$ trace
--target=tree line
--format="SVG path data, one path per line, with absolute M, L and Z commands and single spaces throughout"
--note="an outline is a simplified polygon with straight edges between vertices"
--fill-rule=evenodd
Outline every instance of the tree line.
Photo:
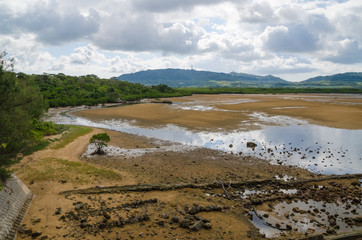
M 121 81 L 114 78 L 110 79 L 102 79 L 97 76 L 92 74 L 84 76 L 69 76 L 61 73 L 57 74 L 27 75 L 19 72 L 18 77 L 22 77 L 30 79 L 38 86 L 43 95 L 47 100 L 50 107 L 72 106 L 85 105 L 92 105 L 108 103 L 135 101 L 145 98 L 157 98 L 182 96 L 185 94 L 183 90 L 179 90 L 171 88 L 164 84 L 162 84 L 155 86 L 147 86 L 140 84 Z

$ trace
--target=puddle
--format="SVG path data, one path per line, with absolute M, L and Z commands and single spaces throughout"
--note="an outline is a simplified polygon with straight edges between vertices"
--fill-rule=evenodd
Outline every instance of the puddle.
M 64 113 L 61 113 L 47 119 L 56 123 L 63 124 L 80 125 L 101 128 L 149 137 L 173 142 L 195 147 L 204 147 L 223 151 L 234 154 L 241 154 L 245 156 L 252 156 L 267 160 L 274 164 L 290 165 L 302 167 L 316 173 L 331 174 L 353 174 L 362 172 L 362 148 L 359 146 L 362 141 L 362 130 L 354 130 L 338 129 L 315 125 L 311 125 L 304 121 L 282 116 L 271 116 L 261 113 L 254 113 L 253 117 L 258 118 L 262 122 L 274 122 L 283 126 L 264 126 L 261 130 L 247 131 L 240 129 L 227 132 L 215 132 L 193 131 L 173 125 L 169 125 L 159 128 L 143 128 L 136 126 L 134 121 L 107 120 L 96 122 L 78 117 L 70 116 Z M 254 148 L 247 148 L 247 142 L 252 142 L 258 145 Z
M 280 180 L 282 180 L 286 182 L 293 180 L 296 180 L 296 177 L 294 177 L 287 175 L 282 176 L 284 175 L 277 175 L 276 174 L 275 179 Z
M 293 230 L 303 233 L 324 233 L 329 227 L 334 228 L 337 232 L 350 231 L 362 228 L 353 224 L 349 224 L 351 219 L 362 215 L 362 209 L 360 205 L 351 204 L 351 202 L 343 202 L 329 203 L 311 200 L 303 201 L 298 200 L 290 203 L 284 202 L 275 204 L 272 213 L 263 211 L 257 211 L 258 215 L 261 216 L 267 212 L 269 216 L 263 220 L 266 224 L 283 230 L 288 229 L 292 226 Z
M 265 235 L 265 237 L 270 238 L 275 238 L 279 236 L 281 232 L 281 231 L 273 227 L 267 225 L 267 223 L 262 219 L 258 217 L 254 211 L 253 211 L 248 214 L 251 214 L 251 221 L 256 228 L 258 228 L 260 233 Z

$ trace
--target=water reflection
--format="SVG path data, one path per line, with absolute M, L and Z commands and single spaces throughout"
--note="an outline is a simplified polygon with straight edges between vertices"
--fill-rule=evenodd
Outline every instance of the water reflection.
M 115 120 L 94 122 L 83 118 L 70 116 L 65 114 L 60 114 L 49 119 L 55 122 L 61 124 L 81 125 L 107 129 L 170 141 L 189 145 L 221 150 L 231 153 L 258 157 L 270 161 L 275 164 L 292 165 L 308 169 L 312 171 L 327 174 L 331 174 L 362 173 L 362 148 L 359 146 L 362 141 L 362 130 L 353 130 L 337 129 L 321 126 L 304 124 L 300 125 L 300 122 L 295 122 L 288 126 L 280 126 L 266 127 L 260 130 L 250 131 L 245 131 L 237 130 L 230 132 L 202 132 L 191 131 L 171 124 L 161 128 L 142 128 L 132 124 L 132 122 Z M 247 142 L 253 142 L 258 145 L 255 149 L 247 148 Z

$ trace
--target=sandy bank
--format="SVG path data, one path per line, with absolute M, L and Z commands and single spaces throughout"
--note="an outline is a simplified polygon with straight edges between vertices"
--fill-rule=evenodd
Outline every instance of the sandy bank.
M 196 95 L 189 97 L 173 98 L 167 99 L 179 104 L 168 105 L 162 104 L 141 104 L 119 107 L 88 110 L 71 113 L 77 116 L 84 117 L 93 120 L 105 120 L 118 119 L 135 120 L 139 126 L 153 127 L 157 125 L 174 124 L 192 129 L 197 128 L 206 130 L 210 129 L 221 128 L 228 130 L 238 128 L 241 124 L 241 122 L 258 123 L 259 120 L 254 118 L 251 114 L 255 112 L 260 112 L 272 115 L 281 115 L 295 118 L 307 121 L 314 124 L 338 128 L 351 129 L 362 129 L 362 98 L 357 95 L 334 95 L 330 94 L 326 95 L 310 94 L 306 95 L 298 94 L 254 95 Z M 189 107 L 190 102 L 193 107 Z

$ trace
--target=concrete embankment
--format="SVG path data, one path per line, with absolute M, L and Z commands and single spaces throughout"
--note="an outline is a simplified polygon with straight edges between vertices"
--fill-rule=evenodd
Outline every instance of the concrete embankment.
M 30 204 L 33 197 L 31 190 L 14 175 L 4 183 L 4 187 L 0 193 L 0 240 L 6 240 L 15 239 L 17 231 Z

